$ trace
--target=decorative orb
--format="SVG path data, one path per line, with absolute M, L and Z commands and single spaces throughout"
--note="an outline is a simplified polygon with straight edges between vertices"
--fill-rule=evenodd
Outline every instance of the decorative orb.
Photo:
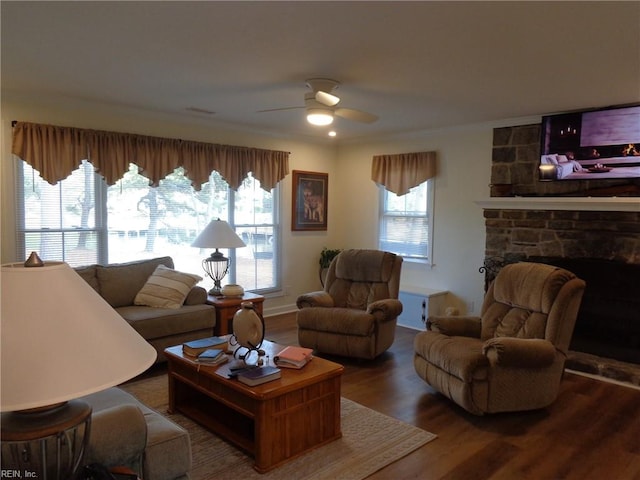
M 258 349 L 261 345 L 264 339 L 264 320 L 256 311 L 252 302 L 242 302 L 241 309 L 236 312 L 233 319 L 233 335 L 237 344 L 250 350 Z

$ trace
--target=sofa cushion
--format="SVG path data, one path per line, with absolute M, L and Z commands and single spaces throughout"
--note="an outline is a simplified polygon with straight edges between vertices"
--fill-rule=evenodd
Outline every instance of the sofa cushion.
M 189 434 L 180 426 L 172 422 L 167 423 L 167 419 L 159 415 L 153 410 L 144 407 L 142 408 L 148 427 L 148 435 L 144 458 L 144 465 L 145 479 L 176 479 L 189 472 L 192 467 L 192 454 Z
M 430 331 L 422 331 L 415 336 L 414 343 L 414 349 L 417 355 L 423 358 L 430 364 L 436 367 L 441 371 L 458 378 L 465 383 L 470 383 L 474 380 L 486 380 L 489 365 L 489 361 L 482 351 L 482 341 L 476 338 L 464 337 L 453 337 Z
M 85 464 L 100 463 L 108 467 L 125 465 L 135 467 L 138 471 L 142 466 L 142 459 L 147 440 L 147 428 L 145 418 L 140 408 L 134 403 L 113 404 L 113 406 L 93 411 L 91 422 L 90 442 L 84 458 Z
M 158 265 L 164 265 L 170 268 L 174 267 L 173 261 L 170 256 L 118 264 L 112 264 L 105 266 L 97 266 L 97 276 L 100 288 L 100 294 L 111 306 L 115 308 L 134 304 L 134 299 Z
M 170 309 L 131 305 L 117 308 L 116 311 L 142 336 L 148 341 L 169 336 L 178 335 L 188 332 L 209 329 L 213 332 L 216 320 L 214 307 L 206 304 L 199 305 L 185 305 L 178 309 Z
M 184 301 L 184 305 L 196 305 L 203 304 L 207 302 L 208 296 L 206 289 L 202 287 L 198 286 L 194 286 L 189 293 Z
M 134 304 L 160 308 L 179 309 L 183 304 L 187 296 L 191 290 L 202 278 L 196 275 L 181 272 L 168 268 L 163 265 L 158 265 L 153 273 L 148 279 L 145 284 L 135 297 Z
M 100 293 L 99 284 L 97 276 L 97 265 L 89 265 L 91 266 L 80 267 L 76 267 L 74 270 L 93 288 L 96 292 Z
M 352 249 L 342 251 L 336 258 L 335 273 L 336 277 L 354 282 L 389 282 L 393 272 L 396 255 L 392 253 L 378 250 L 372 250 Z
M 365 311 L 348 308 L 332 308 L 329 316 L 327 309 L 322 307 L 310 307 L 299 310 L 297 314 L 297 321 L 299 328 L 316 331 L 338 333 L 345 335 L 362 336 L 371 336 L 376 328 L 376 324 L 374 316 Z
M 145 480 L 164 480 L 182 478 L 189 478 L 188 473 L 191 468 L 191 459 L 192 455 L 188 431 L 181 427 L 140 402 L 132 395 L 116 387 L 83 397 L 92 406 L 94 414 L 109 410 L 113 407 L 123 405 L 134 405 L 142 412 L 146 426 L 146 446 L 143 457 L 143 471 Z M 114 422 L 111 426 L 114 430 L 122 428 L 122 424 Z M 121 430 L 123 435 L 128 434 Z M 125 430 L 129 427 L 125 424 Z

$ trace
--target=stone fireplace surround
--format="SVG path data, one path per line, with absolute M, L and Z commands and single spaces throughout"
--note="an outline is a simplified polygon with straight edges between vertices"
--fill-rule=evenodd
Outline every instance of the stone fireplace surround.
M 567 362 L 567 368 L 608 377 L 640 386 L 640 264 L 626 261 L 636 259 L 640 251 L 640 212 L 594 212 L 484 209 L 487 236 L 486 243 L 486 264 L 494 267 L 486 270 L 487 281 L 491 280 L 503 264 L 521 261 L 531 261 L 551 264 L 565 268 L 585 280 L 587 285 L 579 312 Z M 610 227 L 602 227 L 609 217 L 615 218 Z
M 538 181 L 539 143 L 539 124 L 494 129 L 491 198 L 476 202 L 484 211 L 486 229 L 485 264 L 528 260 L 554 264 L 571 270 L 587 282 L 587 286 L 566 367 L 640 385 L 640 197 L 640 179 L 621 182 L 542 182 Z

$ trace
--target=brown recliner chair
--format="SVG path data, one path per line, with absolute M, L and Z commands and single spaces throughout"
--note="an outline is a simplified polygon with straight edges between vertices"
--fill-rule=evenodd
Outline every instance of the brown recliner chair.
M 567 352 L 586 283 L 567 270 L 539 263 L 522 262 L 505 266 L 499 273 L 487 291 L 481 310 L 481 317 L 466 316 L 456 317 L 429 317 L 428 330 L 417 334 L 414 343 L 414 367 L 419 376 L 435 389 L 471 413 L 478 415 L 489 413 L 538 409 L 550 405 L 557 398 Z
M 334 258 L 327 273 L 324 290 L 304 294 L 298 297 L 297 304 L 298 341 L 301 346 L 329 354 L 366 359 L 373 359 L 388 349 L 394 341 L 397 316 L 402 312 L 402 305 L 398 299 L 402 258 L 392 253 L 375 250 L 363 250 L 354 249 L 343 251 Z

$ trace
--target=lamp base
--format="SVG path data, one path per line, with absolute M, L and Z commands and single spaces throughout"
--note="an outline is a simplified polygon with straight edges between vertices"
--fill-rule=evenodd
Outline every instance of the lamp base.
M 46 409 L 2 413 L 0 421 L 1 427 L 1 472 L 10 471 L 22 474 L 20 478 L 65 479 L 74 479 L 78 477 L 84 453 L 88 445 L 92 410 L 89 404 L 81 400 L 74 400 Z
M 217 296 L 221 296 L 221 282 L 227 273 L 229 266 L 229 259 L 227 258 L 216 248 L 216 251 L 211 254 L 210 257 L 206 258 L 202 261 L 202 266 L 204 271 L 214 283 L 214 287 L 209 291 L 209 295 Z
M 213 286 L 215 287 L 211 288 L 208 292 L 208 295 L 215 296 L 219 296 L 219 297 L 223 296 L 223 295 L 220 288 Z

